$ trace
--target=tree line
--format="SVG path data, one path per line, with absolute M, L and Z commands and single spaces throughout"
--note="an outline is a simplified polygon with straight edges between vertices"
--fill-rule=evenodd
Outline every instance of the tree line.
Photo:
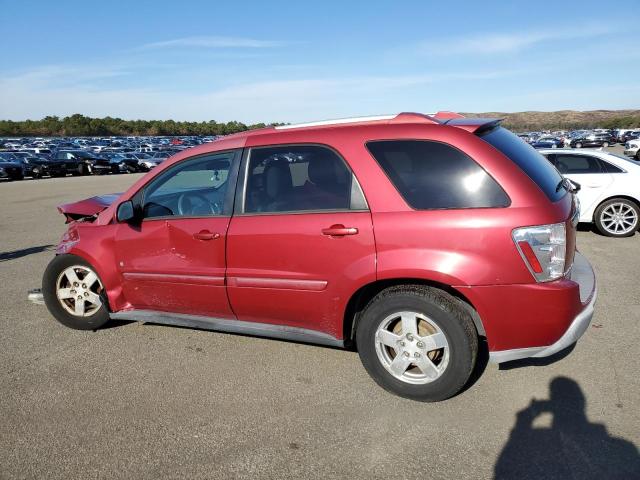
M 261 123 L 248 125 L 235 121 L 217 123 L 216 121 L 190 122 L 185 122 L 170 120 L 126 120 L 111 117 L 93 118 L 78 114 L 61 118 L 54 116 L 48 116 L 40 120 L 26 120 L 22 121 L 0 120 L 0 137 L 11 137 L 34 136 L 40 137 L 63 136 L 183 136 L 192 135 L 205 136 L 226 135 L 251 129 L 265 127 L 267 124 Z
M 200 122 L 185 122 L 170 120 L 126 120 L 111 117 L 97 118 L 88 117 L 80 114 L 76 114 L 62 118 L 49 116 L 39 120 L 26 120 L 22 121 L 0 120 L 0 137 L 21 137 L 36 136 L 40 137 L 63 136 L 186 136 L 190 135 L 207 136 L 226 135 L 251 129 L 264 127 L 268 124 L 260 123 L 247 125 L 241 122 L 233 121 L 220 123 L 213 120 Z M 505 119 L 503 125 L 515 131 L 521 131 L 596 128 L 640 128 L 640 111 L 608 112 L 580 112 L 567 111 L 563 112 L 541 112 L 501 113 L 494 112 L 486 115 Z M 485 114 L 467 114 L 471 116 L 485 116 Z M 274 123 L 270 125 L 281 125 Z

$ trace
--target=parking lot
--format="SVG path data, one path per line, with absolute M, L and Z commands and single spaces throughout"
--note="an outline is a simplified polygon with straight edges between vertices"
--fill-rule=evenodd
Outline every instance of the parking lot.
M 371 381 L 354 352 L 289 342 L 139 323 L 114 323 L 94 333 L 70 330 L 55 322 L 44 307 L 28 303 L 26 290 L 39 286 L 41 275 L 66 225 L 55 205 L 97 194 L 123 191 L 138 178 L 138 174 L 61 178 L 0 184 L 0 297 L 4 303 L 0 313 L 0 478 L 153 478 L 162 477 L 211 478 L 490 478 L 585 478 L 597 468 L 606 467 L 612 476 L 638 467 L 637 445 L 640 441 L 640 382 L 637 359 L 640 341 L 640 302 L 637 279 L 640 268 L 640 233 L 631 238 L 610 239 L 581 227 L 577 247 L 592 261 L 599 281 L 599 298 L 592 326 L 571 353 L 553 359 L 498 366 L 489 364 L 481 378 L 460 395 L 440 404 L 421 404 L 388 394 Z

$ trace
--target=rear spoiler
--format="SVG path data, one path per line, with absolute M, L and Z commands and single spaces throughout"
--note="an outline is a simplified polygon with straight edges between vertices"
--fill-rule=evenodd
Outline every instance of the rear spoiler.
M 457 117 L 441 122 L 444 124 L 457 127 L 468 131 L 477 135 L 484 133 L 497 127 L 505 119 L 485 118 L 473 118 Z

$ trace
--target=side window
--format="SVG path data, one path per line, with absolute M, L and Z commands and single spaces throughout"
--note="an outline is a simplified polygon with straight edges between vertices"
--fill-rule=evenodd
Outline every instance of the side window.
M 244 206 L 244 213 L 265 213 L 311 211 L 360 210 L 367 208 L 361 189 L 352 173 L 341 158 L 329 148 L 315 145 L 299 145 L 297 146 L 286 146 L 255 148 L 250 151 L 247 174 L 247 182 Z
M 600 164 L 603 172 L 610 173 L 624 173 L 624 171 L 618 167 L 608 162 L 601 159 L 599 159 Z
M 602 172 L 597 158 L 587 155 L 556 154 L 556 166 L 562 174 L 585 174 L 600 173 Z
M 411 140 L 367 142 L 367 147 L 401 195 L 412 208 L 421 210 L 436 209 L 503 207 L 511 204 L 508 196 L 492 177 L 471 158 L 461 151 L 449 145 L 440 142 Z
M 225 203 L 229 176 L 235 156 L 234 152 L 206 156 L 183 161 L 154 179 L 145 189 L 143 199 L 143 217 L 148 218 L 174 216 L 180 217 L 207 216 L 222 215 L 225 211 Z

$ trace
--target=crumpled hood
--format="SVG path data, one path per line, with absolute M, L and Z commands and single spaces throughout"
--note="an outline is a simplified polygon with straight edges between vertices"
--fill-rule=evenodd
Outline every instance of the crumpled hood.
M 112 204 L 122 193 L 115 193 L 113 194 L 108 194 L 91 197 L 80 201 L 60 205 L 56 208 L 66 217 L 66 223 L 77 220 L 93 217 Z

